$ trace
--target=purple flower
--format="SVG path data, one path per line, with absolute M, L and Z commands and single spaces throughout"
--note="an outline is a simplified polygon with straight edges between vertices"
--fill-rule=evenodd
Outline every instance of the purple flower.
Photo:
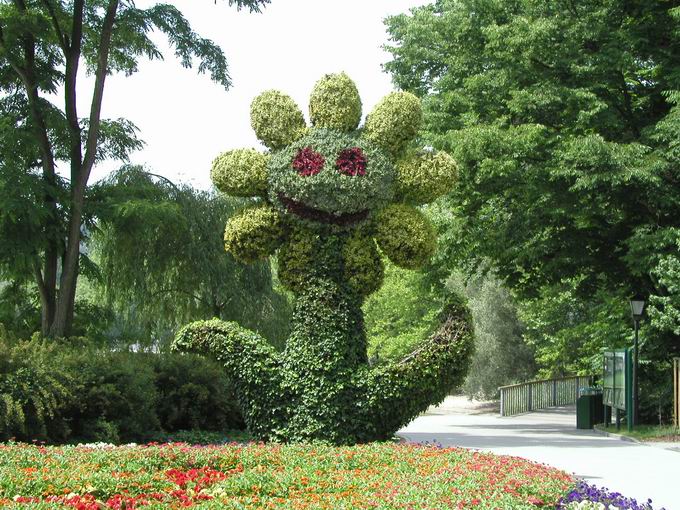
M 590 485 L 583 481 L 579 481 L 576 487 L 564 497 L 556 507 L 556 510 L 564 510 L 568 504 L 572 502 L 589 501 L 604 504 L 607 508 L 610 504 L 616 507 L 620 510 L 654 510 L 652 506 L 652 500 L 648 499 L 646 503 L 639 503 L 634 499 L 625 497 L 617 492 L 609 492 L 607 488 L 599 488 L 593 485 Z

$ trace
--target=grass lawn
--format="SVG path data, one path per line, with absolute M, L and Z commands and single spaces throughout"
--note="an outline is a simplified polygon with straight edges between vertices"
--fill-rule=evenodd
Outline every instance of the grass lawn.
M 577 484 L 573 478 L 562 471 L 515 457 L 499 456 L 463 449 L 388 443 L 380 443 L 338 448 L 319 445 L 234 444 L 206 446 L 190 446 L 186 444 L 157 444 L 115 447 L 105 445 L 48 447 L 14 443 L 0 444 L 0 508 L 71 508 L 84 509 L 179 508 L 183 507 L 236 509 L 259 508 L 315 509 L 406 508 L 436 508 L 523 509 L 552 508 Z
M 622 425 L 619 431 L 612 425 L 605 429 L 603 425 L 599 424 L 596 429 L 623 435 L 629 437 L 642 441 L 673 442 L 680 442 L 680 429 L 667 425 L 639 425 L 632 431 L 628 431 L 626 426 Z

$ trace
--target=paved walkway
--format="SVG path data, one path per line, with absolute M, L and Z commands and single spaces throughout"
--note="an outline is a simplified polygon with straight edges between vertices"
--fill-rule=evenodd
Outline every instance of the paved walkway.
M 562 469 L 599 486 L 608 488 L 643 502 L 651 497 L 655 509 L 680 510 L 680 451 L 644 445 L 605 436 L 593 431 L 575 429 L 575 411 L 573 407 L 561 408 L 504 418 L 486 408 L 461 408 L 459 397 L 449 397 L 441 407 L 431 409 L 397 433 L 407 440 L 415 442 L 435 441 L 445 446 L 459 446 L 478 449 L 495 453 L 522 457 Z

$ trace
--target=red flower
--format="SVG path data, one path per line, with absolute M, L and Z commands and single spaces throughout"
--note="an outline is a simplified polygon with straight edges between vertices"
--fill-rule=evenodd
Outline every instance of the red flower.
M 324 156 L 315 151 L 310 147 L 306 147 L 299 150 L 292 163 L 293 168 L 297 170 L 298 174 L 302 176 L 309 176 L 318 174 L 321 170 L 325 162 Z
M 354 148 L 345 149 L 341 151 L 336 161 L 336 169 L 341 173 L 345 175 L 352 176 L 360 175 L 362 176 L 366 174 L 367 161 L 361 149 L 357 147 L 352 147 Z

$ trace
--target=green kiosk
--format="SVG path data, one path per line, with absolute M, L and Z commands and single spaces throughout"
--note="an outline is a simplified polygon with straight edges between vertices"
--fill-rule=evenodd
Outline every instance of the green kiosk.
M 618 431 L 620 428 L 621 413 L 625 413 L 628 430 L 632 430 L 633 422 L 633 405 L 632 401 L 633 389 L 632 364 L 633 356 L 631 348 L 604 351 L 603 401 L 605 426 L 609 426 L 613 410 L 615 410 L 616 426 Z

